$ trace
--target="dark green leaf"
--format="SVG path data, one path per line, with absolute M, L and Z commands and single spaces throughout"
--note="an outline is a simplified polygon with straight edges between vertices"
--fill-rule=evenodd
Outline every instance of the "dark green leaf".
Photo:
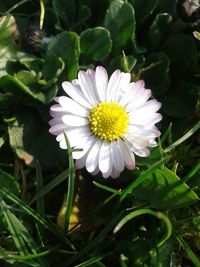
M 13 176 L 6 172 L 0 171 L 0 188 L 4 187 L 11 191 L 13 194 L 18 195 L 20 190 L 19 184 Z
M 197 58 L 197 53 L 195 44 L 193 38 L 187 35 L 183 34 L 177 34 L 167 40 L 163 47 L 163 52 L 165 52 L 169 58 L 171 62 L 171 70 L 174 75 L 178 76 L 191 74 L 194 70 Z
M 198 90 L 196 89 L 200 87 L 199 86 L 190 82 L 182 81 L 181 80 L 171 85 L 171 91 L 166 95 L 161 97 L 160 100 L 162 103 L 163 110 L 167 115 L 178 118 L 182 118 L 189 117 L 192 113 L 194 111 L 196 100 L 196 96 L 191 93 L 193 91 Z M 177 98 L 178 100 L 178 106 L 177 103 Z
M 102 27 L 97 27 L 92 29 L 88 29 L 81 33 L 80 38 L 80 43 L 81 53 L 82 53 L 84 57 L 94 60 L 98 61 L 104 57 L 109 53 L 110 53 L 112 46 L 112 42 L 110 38 L 110 34 L 109 31 Z
M 157 14 L 157 15 L 149 29 L 148 34 L 148 43 L 149 45 L 152 50 L 156 49 L 160 45 L 163 40 L 168 34 L 170 30 L 172 20 L 172 16 L 170 14 L 166 13 L 160 13 L 162 14 Z
M 143 22 L 148 16 L 152 14 L 155 9 L 157 5 L 158 0 L 149 0 L 144 3 L 144 1 L 138 0 L 132 0 L 132 3 L 135 10 L 136 16 L 136 17 L 137 28 L 139 28 Z
M 76 33 L 72 32 L 64 32 L 60 34 L 59 34 L 49 43 L 47 53 L 48 55 L 52 54 L 58 57 L 62 58 L 65 64 L 65 68 L 62 74 L 62 79 L 65 80 L 71 80 L 75 78 L 76 78 L 78 69 L 78 61 L 80 50 L 79 43 L 79 39 Z
M 76 9 L 76 5 L 74 0 L 53 0 L 53 6 L 56 12 L 60 19 L 64 21 L 66 26 L 69 25 L 70 22 L 74 22 Z
M 164 53 L 160 52 L 158 53 L 152 54 L 147 58 L 146 62 L 146 66 L 147 66 L 144 70 L 141 75 L 141 78 L 145 80 L 146 83 L 148 88 L 152 89 L 153 93 L 157 95 L 161 95 L 167 91 L 169 86 L 170 77 L 169 72 L 169 65 L 170 63 L 168 58 Z
M 114 0 L 107 11 L 104 24 L 106 28 L 110 31 L 114 49 L 119 50 L 123 49 L 129 43 L 135 39 L 135 16 L 133 6 L 128 3 L 124 3 L 123 1 L 119 0 Z
M 157 209 L 174 209 L 187 206 L 192 204 L 198 201 L 199 199 L 197 195 L 184 183 L 182 183 L 179 177 L 174 173 L 165 167 L 164 169 L 158 169 L 151 175 L 138 187 L 134 191 L 134 195 L 142 199 L 146 200 L 150 202 L 150 206 Z
M 48 131 L 47 124 L 45 125 L 41 120 L 36 111 L 29 108 L 22 108 L 16 112 L 16 120 L 10 124 L 8 129 L 10 142 L 11 147 L 18 156 L 20 158 L 24 160 L 26 164 L 30 164 L 33 160 L 33 157 L 37 158 L 42 164 L 48 167 L 52 167 L 59 163 L 62 158 L 61 150 L 58 147 L 54 138 L 50 135 Z M 51 153 L 48 152 L 51 151 Z

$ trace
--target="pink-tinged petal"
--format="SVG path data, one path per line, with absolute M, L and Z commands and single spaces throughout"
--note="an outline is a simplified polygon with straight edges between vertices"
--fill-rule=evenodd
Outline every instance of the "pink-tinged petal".
M 99 67 L 96 68 L 95 75 L 95 80 L 98 96 L 99 94 L 99 98 L 101 102 L 105 102 L 106 100 L 106 94 L 108 82 L 108 75 L 106 70 L 105 69 L 105 68 L 99 66 Z
M 73 115 L 64 115 L 63 117 L 62 115 L 62 120 L 66 125 L 71 126 L 83 126 L 88 124 L 88 119 L 81 117 Z
M 49 125 L 52 126 L 59 124 L 63 124 L 62 118 L 58 117 L 57 117 L 55 118 L 54 118 L 49 121 Z
M 91 107 L 91 105 L 87 100 L 84 95 L 79 86 L 66 81 L 62 83 L 62 86 L 64 90 L 67 94 L 68 95 L 75 101 L 82 106 L 90 109 Z
M 63 133 L 63 131 L 68 127 L 63 123 L 61 124 L 57 124 L 52 126 L 49 130 L 50 133 L 57 136 L 58 135 L 62 133 Z
M 114 178 L 114 179 L 119 177 L 120 176 L 120 172 L 113 168 L 111 173 L 111 177 Z
M 64 110 L 66 115 L 66 112 L 83 117 L 87 117 L 89 114 L 89 109 L 85 108 L 70 98 L 65 96 L 61 96 L 60 98 L 59 96 L 59 103 L 63 109 L 63 112 Z
M 149 156 L 150 153 L 148 149 L 147 148 L 139 149 L 138 149 L 133 146 L 132 149 L 135 154 L 141 157 L 145 157 Z
M 91 149 L 90 150 L 88 154 L 88 156 L 86 160 L 86 168 L 88 172 L 94 172 L 98 165 L 99 158 L 99 154 L 102 142 L 100 139 L 97 139 L 95 143 Z
M 102 143 L 100 148 L 99 157 L 99 168 L 102 173 L 105 173 L 109 171 L 112 166 L 110 151 L 110 143 L 105 141 L 103 142 Z
M 126 167 L 131 170 L 135 169 L 135 158 L 133 153 L 130 148 L 124 141 L 120 140 L 119 141 L 119 145 L 122 152 L 124 158 L 125 164 Z

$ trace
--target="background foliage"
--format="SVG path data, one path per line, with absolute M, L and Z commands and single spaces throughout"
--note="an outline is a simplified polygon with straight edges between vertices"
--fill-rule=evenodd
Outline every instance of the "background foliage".
M 200 213 L 198 207 L 200 190 L 199 175 L 200 141 L 198 133 L 200 104 L 199 100 L 200 86 L 199 42 L 192 34 L 200 28 L 199 20 L 189 22 L 177 13 L 176 0 L 100 0 L 44 0 L 37 1 L 25 0 L 21 1 L 7 0 L 0 3 L 0 177 L 0 266 L 94 266 L 128 267 L 133 266 L 200 266 L 200 260 L 197 256 L 200 249 Z M 159 127 L 163 133 L 158 147 L 151 150 L 151 155 L 147 158 L 137 158 L 138 168 L 131 172 L 126 170 L 118 180 L 104 180 L 100 177 L 92 177 L 84 170 L 74 174 L 74 170 L 70 146 L 67 153 L 59 149 L 54 137 L 48 133 L 49 109 L 55 96 L 62 94 L 61 81 L 75 79 L 79 69 L 94 68 L 98 65 L 103 65 L 110 73 L 117 68 L 132 73 L 132 80 L 145 79 L 146 87 L 152 89 L 153 96 L 162 103 L 163 120 Z M 68 207 L 64 196 L 67 192 Z

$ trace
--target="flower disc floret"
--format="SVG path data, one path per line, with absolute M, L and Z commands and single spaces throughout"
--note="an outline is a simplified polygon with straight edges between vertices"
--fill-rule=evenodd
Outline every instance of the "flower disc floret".
M 101 102 L 101 103 L 96 106 L 92 109 L 90 114 L 89 119 L 90 128 L 93 134 L 94 134 L 101 139 L 107 141 L 112 141 L 117 139 L 124 135 L 126 132 L 128 127 L 129 119 L 128 115 L 126 112 L 124 107 L 117 103 L 112 102 L 112 103 Z

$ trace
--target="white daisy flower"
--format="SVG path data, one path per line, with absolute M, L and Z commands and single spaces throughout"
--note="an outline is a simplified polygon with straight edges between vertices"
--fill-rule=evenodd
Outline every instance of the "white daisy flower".
M 105 179 L 110 176 L 114 178 L 118 177 L 125 167 L 132 170 L 135 168 L 135 159 L 134 154 L 143 157 L 149 156 L 149 151 L 147 147 L 152 147 L 157 145 L 155 138 L 161 134 L 155 126 L 163 117 L 157 112 L 162 105 L 155 99 L 148 100 L 151 96 L 151 90 L 144 88 L 144 81 L 130 82 L 131 77 L 129 73 L 125 73 L 117 70 L 113 73 L 109 79 L 106 71 L 103 67 L 99 66 L 95 70 L 79 71 L 77 79 L 70 82 L 64 81 L 62 86 L 67 95 L 58 97 L 54 100 L 58 103 L 50 107 L 50 114 L 54 118 L 50 120 L 50 133 L 57 136 L 56 139 L 59 143 L 62 149 L 67 149 L 64 134 L 65 131 L 70 143 L 73 148 L 82 148 L 82 151 L 73 151 L 73 158 L 76 159 L 76 168 L 79 169 L 86 167 L 87 171 L 95 175 L 100 171 Z

